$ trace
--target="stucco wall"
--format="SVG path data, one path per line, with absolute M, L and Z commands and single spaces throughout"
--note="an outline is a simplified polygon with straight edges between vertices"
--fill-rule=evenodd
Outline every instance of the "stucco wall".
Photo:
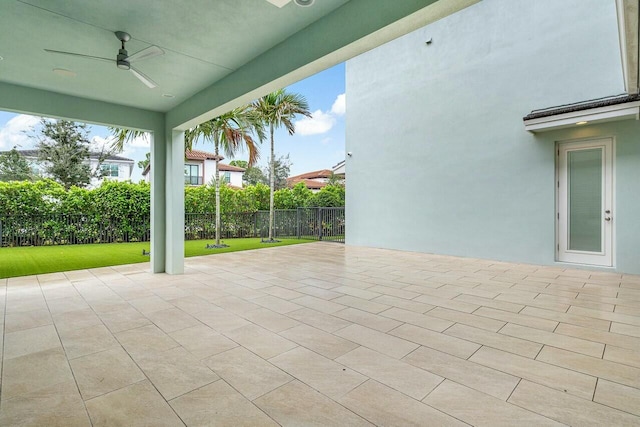
M 552 265 L 555 261 L 555 141 L 574 138 L 578 131 L 558 132 L 540 137 L 526 132 L 521 118 L 533 109 L 624 93 L 614 0 L 484 0 L 478 4 L 347 62 L 347 106 L 346 145 L 349 182 L 347 194 L 347 244 L 390 248 Z M 638 123 L 626 122 L 597 127 L 589 126 L 579 131 L 617 136 L 616 266 L 622 271 L 639 272 L 640 246 L 640 229 L 630 217 L 639 217 L 638 176 Z

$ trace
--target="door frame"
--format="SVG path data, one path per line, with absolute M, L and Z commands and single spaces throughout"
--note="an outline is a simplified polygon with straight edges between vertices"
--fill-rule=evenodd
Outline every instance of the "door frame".
M 614 136 L 602 136 L 600 137 L 586 138 L 557 141 L 555 146 L 556 154 L 555 186 L 556 204 L 555 209 L 556 213 L 555 230 L 555 258 L 557 262 L 596 267 L 613 268 L 616 264 L 616 223 L 617 216 L 615 186 L 616 173 L 615 162 L 615 154 L 616 142 Z M 561 175 L 561 152 L 563 148 L 587 148 L 605 145 L 604 151 L 603 166 L 610 165 L 609 179 L 610 184 L 606 185 L 607 180 L 605 175 L 605 192 L 608 190 L 609 199 L 605 193 L 605 203 L 610 203 L 612 221 L 608 225 L 604 224 L 603 230 L 608 231 L 609 235 L 605 235 L 603 261 L 594 263 L 587 261 L 589 254 L 576 251 L 572 253 L 565 247 L 568 243 L 566 237 L 564 243 L 561 239 L 561 233 L 566 232 L 567 222 L 561 211 L 562 204 L 561 195 L 566 194 L 560 189 Z M 610 158 L 610 162 L 607 162 L 607 154 Z M 603 214 L 607 207 L 603 206 Z M 596 260 L 597 255 L 591 255 Z

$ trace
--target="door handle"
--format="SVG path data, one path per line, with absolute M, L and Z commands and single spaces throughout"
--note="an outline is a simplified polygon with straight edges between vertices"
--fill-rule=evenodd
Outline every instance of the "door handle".
M 611 217 L 605 217 L 605 219 L 604 217 L 605 221 L 611 221 Z

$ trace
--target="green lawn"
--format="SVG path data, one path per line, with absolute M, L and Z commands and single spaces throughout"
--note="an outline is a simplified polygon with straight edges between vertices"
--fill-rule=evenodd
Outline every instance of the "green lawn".
M 149 241 L 141 243 L 124 243 L 30 247 L 0 248 L 0 278 L 57 272 L 126 264 L 149 262 L 149 256 L 142 255 L 142 250 L 149 251 L 150 247 Z M 246 239 L 227 239 L 222 241 L 230 247 L 218 249 L 206 249 L 206 243 L 212 244 L 215 240 L 201 240 L 185 241 L 185 256 L 188 257 L 263 248 L 268 247 L 307 243 L 312 240 L 282 239 L 280 243 L 265 244 L 258 238 L 248 238 Z

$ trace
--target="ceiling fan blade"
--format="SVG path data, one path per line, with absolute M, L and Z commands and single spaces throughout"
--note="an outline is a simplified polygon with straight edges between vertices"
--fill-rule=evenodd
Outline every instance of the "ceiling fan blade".
M 56 54 L 71 56 L 89 59 L 104 61 L 112 63 L 116 61 L 113 59 L 94 56 L 76 53 L 70 52 L 60 51 L 48 49 L 44 49 L 46 52 Z
M 127 61 L 132 62 L 145 60 L 159 55 L 163 55 L 164 51 L 159 47 L 154 45 L 155 46 L 150 46 L 134 54 L 127 57 Z
M 138 70 L 132 67 L 131 66 L 130 70 L 138 79 L 148 87 L 152 89 L 158 86 L 156 82 L 155 82 L 150 78 Z

